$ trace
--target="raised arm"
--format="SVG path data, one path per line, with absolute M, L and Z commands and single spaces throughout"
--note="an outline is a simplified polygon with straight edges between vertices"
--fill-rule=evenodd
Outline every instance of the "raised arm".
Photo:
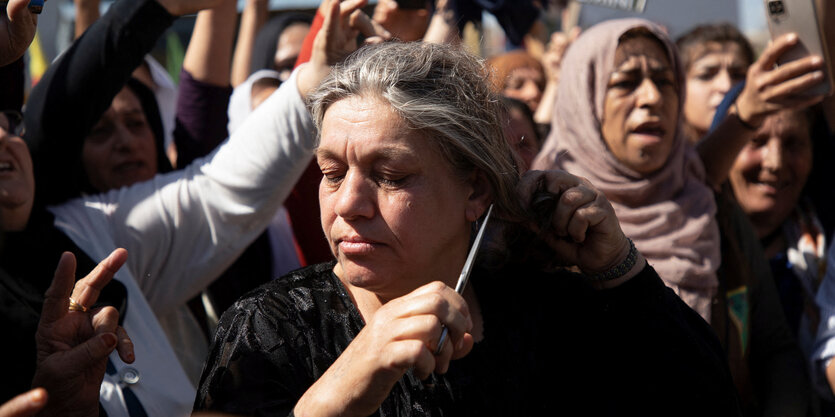
M 200 156 L 204 156 L 217 147 L 228 135 L 226 127 L 228 122 L 227 109 L 231 92 L 229 81 L 236 7 L 236 2 L 232 0 L 223 0 L 218 6 L 199 12 L 185 56 L 178 89 L 178 95 L 174 138 L 177 149 L 177 166 L 184 167 Z
M 548 48 L 543 57 L 542 62 L 547 78 L 547 82 L 538 107 L 534 115 L 534 121 L 539 124 L 550 124 L 553 116 L 557 95 L 562 59 L 567 49 L 570 45 L 580 34 L 580 28 L 574 27 L 568 34 L 561 32 L 554 32 L 551 37 Z
M 47 71 L 32 92 L 24 115 L 28 128 L 25 138 L 35 163 L 36 199 L 45 204 L 57 203 L 76 196 L 82 184 L 81 179 L 68 175 L 54 175 L 60 173 L 74 172 L 79 161 L 66 155 L 80 155 L 85 137 L 129 78 L 131 73 L 142 61 L 145 54 L 150 51 L 157 39 L 175 19 L 160 3 L 152 0 L 128 1 L 123 0 L 115 2 L 108 12 L 91 26 Z
M 257 33 L 266 21 L 268 13 L 267 7 L 268 5 L 268 0 L 247 0 L 243 11 L 241 17 L 237 40 L 235 47 L 231 73 L 231 86 L 236 87 L 245 81 L 250 74 L 250 66 L 252 51 Z
M 46 72 L 31 94 L 25 115 L 28 130 L 25 138 L 35 161 L 36 199 L 42 204 L 55 204 L 77 196 L 82 187 L 82 179 L 69 175 L 54 175 L 54 173 L 83 172 L 76 166 L 81 162 L 66 155 L 80 155 L 84 139 L 147 53 L 151 50 L 159 37 L 172 23 L 175 17 L 184 13 L 193 13 L 203 8 L 217 4 L 219 0 L 201 0 L 190 2 L 183 0 L 148 0 L 130 1 L 122 0 L 114 3 L 105 15 L 94 23 Z
M 62 228 L 82 249 L 95 251 L 102 243 L 81 232 L 85 228 L 105 229 L 101 234 L 113 239 L 113 243 L 131 251 L 130 268 L 150 305 L 157 314 L 163 315 L 200 291 L 239 255 L 243 249 L 264 229 L 310 159 L 315 142 L 314 126 L 304 102 L 304 95 L 318 84 L 329 71 L 329 56 L 338 56 L 348 51 L 331 31 L 323 31 L 311 62 L 297 69 L 288 81 L 257 108 L 229 140 L 206 158 L 197 160 L 183 170 L 157 176 L 152 180 L 82 200 L 75 200 L 51 209 L 57 218 L 66 219 L 68 223 L 82 226 Z M 365 0 L 353 0 L 342 3 L 346 8 L 363 6 Z
M 423 38 L 423 42 L 436 43 L 458 44 L 462 41 L 459 33 L 458 24 L 453 8 L 449 6 L 450 0 L 438 0 L 435 5 L 435 9 L 426 32 Z
M 74 35 L 74 39 L 78 39 L 100 16 L 100 0 L 75 0 L 75 14 Z
M 823 79 L 823 74 L 820 70 L 823 63 L 822 58 L 817 56 L 808 57 L 776 67 L 777 59 L 799 41 L 795 34 L 788 34 L 779 38 L 769 45 L 757 61 L 749 68 L 745 87 L 730 108 L 730 116 L 725 118 L 720 125 L 698 143 L 697 148 L 706 169 L 708 183 L 716 189 L 725 181 L 738 154 L 759 128 L 767 116 L 784 109 L 802 109 L 823 100 L 823 96 L 802 95 L 804 91 L 819 84 Z
M 34 38 L 37 24 L 37 15 L 30 12 L 27 7 L 29 0 L 11 0 L 7 3 L 5 15 L 0 16 L 0 55 L 0 66 L 4 66 L 13 62 L 20 58 L 24 53 Z

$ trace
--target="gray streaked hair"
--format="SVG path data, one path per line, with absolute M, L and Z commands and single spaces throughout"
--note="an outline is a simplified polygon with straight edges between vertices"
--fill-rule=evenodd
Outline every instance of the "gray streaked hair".
M 475 171 L 483 173 L 492 188 L 493 203 L 505 216 L 516 217 L 521 214 L 520 202 L 515 190 L 519 177 L 513 152 L 504 137 L 501 122 L 502 102 L 489 83 L 489 73 L 482 60 L 456 47 L 425 43 L 389 42 L 362 48 L 349 57 L 344 64 L 337 66 L 307 100 L 317 128 L 320 132 L 325 113 L 331 105 L 343 99 L 355 96 L 379 98 L 390 104 L 410 128 L 418 130 L 431 141 L 443 157 L 464 177 Z

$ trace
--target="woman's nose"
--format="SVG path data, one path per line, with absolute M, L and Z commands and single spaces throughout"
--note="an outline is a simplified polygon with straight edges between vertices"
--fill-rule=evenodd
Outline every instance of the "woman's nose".
M 723 69 L 716 74 L 713 85 L 715 90 L 723 94 L 727 93 L 730 89 L 733 83 L 729 72 L 727 69 Z
M 136 140 L 126 126 L 122 125 L 117 125 L 114 129 L 112 134 L 113 136 L 112 140 L 115 148 L 121 151 L 131 151 Z
M 522 91 L 523 101 L 533 101 L 538 103 L 541 98 L 541 94 L 542 92 L 538 85 L 532 80 L 525 81 Z
M 639 87 L 637 93 L 639 107 L 652 106 L 658 105 L 661 101 L 661 94 L 655 83 L 649 78 L 644 78 Z
M 772 137 L 764 148 L 763 163 L 763 167 L 768 170 L 774 172 L 778 171 L 782 166 L 782 150 L 779 139 L 773 138 Z
M 344 219 L 369 218 L 374 215 L 375 207 L 375 200 L 371 186 L 362 175 L 357 174 L 353 171 L 349 171 L 345 176 L 336 191 L 336 201 L 334 207 L 335 214 Z

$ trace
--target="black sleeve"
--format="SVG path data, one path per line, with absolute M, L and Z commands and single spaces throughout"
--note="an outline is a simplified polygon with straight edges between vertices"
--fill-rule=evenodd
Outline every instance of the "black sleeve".
M 294 329 L 292 318 L 280 310 L 259 306 L 257 301 L 251 299 L 240 301 L 224 313 L 220 321 L 203 370 L 193 410 L 211 410 L 239 415 L 260 416 L 286 416 L 291 414 L 297 400 L 314 381 L 305 376 L 304 365 L 311 360 L 298 356 L 301 333 Z
M 175 130 L 173 134 L 177 150 L 177 167 L 184 167 L 196 159 L 210 153 L 228 137 L 227 131 L 228 117 L 227 110 L 232 88 L 228 86 L 217 86 L 194 79 L 190 73 L 184 69 L 180 72 L 180 83 L 178 87 L 178 93 Z
M 571 393 L 571 398 L 586 398 L 590 415 L 642 414 L 651 415 L 741 415 L 741 410 L 724 353 L 718 340 L 707 323 L 663 283 L 653 268 L 647 265 L 638 275 L 616 288 L 601 290 L 576 286 L 555 301 L 545 304 L 545 310 L 554 312 L 556 304 L 558 316 L 551 315 L 550 324 L 543 324 L 543 328 L 557 334 L 562 341 L 558 349 L 552 341 L 546 348 L 557 357 L 572 358 L 560 362 L 553 375 L 571 375 L 557 386 Z M 558 281 L 567 282 L 573 276 L 561 276 Z M 598 394 L 606 401 L 594 400 Z
M 56 204 L 78 195 L 83 189 L 82 178 L 67 173 L 82 172 L 80 158 L 83 140 L 130 77 L 132 73 L 175 18 L 154 0 L 122 0 L 114 3 L 105 15 L 98 20 L 51 65 L 33 90 L 25 110 L 26 131 L 25 138 L 33 158 L 36 185 L 36 200 L 43 204 Z

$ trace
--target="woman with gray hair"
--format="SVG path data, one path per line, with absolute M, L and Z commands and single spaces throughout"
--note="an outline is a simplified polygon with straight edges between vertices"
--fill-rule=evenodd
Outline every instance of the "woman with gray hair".
M 324 177 L 320 186 L 321 222 L 336 261 L 297 270 L 246 295 L 222 316 L 200 384 L 195 408 L 249 415 L 537 415 L 552 411 L 579 410 L 592 415 L 638 412 L 655 415 L 683 403 L 700 415 L 735 415 L 739 409 L 720 347 L 706 324 L 666 287 L 621 230 L 610 203 L 586 181 L 561 171 L 532 173 L 520 179 L 499 121 L 500 101 L 490 87 L 483 62 L 463 51 L 443 45 L 389 43 L 362 49 L 324 81 L 309 102 L 321 136 L 316 155 Z M 460 294 L 451 288 L 462 270 L 478 221 L 494 205 L 487 233 L 491 256 L 480 256 L 468 285 Z M 514 255 L 532 241 L 560 265 L 574 267 L 576 272 L 545 267 Z M 439 342 L 448 330 L 448 343 Z

